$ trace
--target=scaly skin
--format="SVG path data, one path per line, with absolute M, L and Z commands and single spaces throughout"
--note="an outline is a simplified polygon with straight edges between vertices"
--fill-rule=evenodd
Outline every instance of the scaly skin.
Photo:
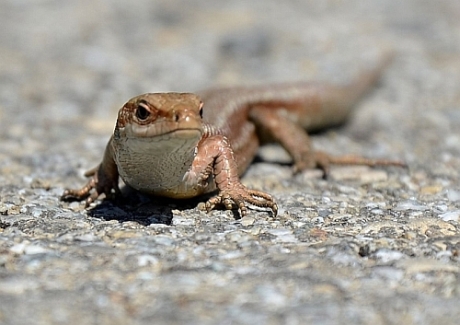
M 250 88 L 230 88 L 205 91 L 199 96 L 188 93 L 154 93 L 137 96 L 129 101 L 120 109 L 114 133 L 109 141 L 101 165 L 85 174 L 91 179 L 84 187 L 78 190 L 65 190 L 61 199 L 86 200 L 87 206 L 103 194 L 119 194 L 118 181 L 120 176 L 127 185 L 147 194 L 176 198 L 189 198 L 218 190 L 217 194 L 204 203 L 208 212 L 222 203 L 228 210 L 236 206 L 243 217 L 248 213 L 246 204 L 268 208 L 276 215 L 278 208 L 272 197 L 266 193 L 246 188 L 238 179 L 253 159 L 259 146 L 259 136 L 265 134 L 281 144 L 293 158 L 295 171 L 299 172 L 309 168 L 320 167 L 326 175 L 330 164 L 381 165 L 405 166 L 400 161 L 376 160 L 353 156 L 335 157 L 312 149 L 306 130 L 315 130 L 339 124 L 346 119 L 355 103 L 379 76 L 385 63 L 373 70 L 364 73 L 348 85 L 342 87 L 309 83 L 288 84 Z

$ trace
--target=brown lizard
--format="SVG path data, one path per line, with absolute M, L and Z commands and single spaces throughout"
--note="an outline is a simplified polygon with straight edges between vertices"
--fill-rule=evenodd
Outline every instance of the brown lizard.
M 265 192 L 249 189 L 240 182 L 240 175 L 244 172 L 255 156 L 259 145 L 260 134 L 267 134 L 282 145 L 293 158 L 295 172 L 318 166 L 326 175 L 330 164 L 388 165 L 405 166 L 400 161 L 376 160 L 353 156 L 335 157 L 312 149 L 309 137 L 306 132 L 340 124 L 347 118 L 354 104 L 379 76 L 386 64 L 382 64 L 374 69 L 364 72 L 346 86 L 338 86 L 310 83 L 299 83 L 247 88 L 230 88 L 205 91 L 197 95 L 189 93 L 149 93 L 132 98 L 119 111 L 114 132 L 108 143 L 101 164 L 84 174 L 91 180 L 79 190 L 66 190 L 61 197 L 65 200 L 86 200 L 86 207 L 102 194 L 119 194 L 119 176 L 127 184 L 135 189 L 148 194 L 173 198 L 190 198 L 218 190 L 205 204 L 206 211 L 211 211 L 216 205 L 223 204 L 227 210 L 236 206 L 242 216 L 247 214 L 247 204 L 269 208 L 276 216 L 278 208 L 272 197 Z

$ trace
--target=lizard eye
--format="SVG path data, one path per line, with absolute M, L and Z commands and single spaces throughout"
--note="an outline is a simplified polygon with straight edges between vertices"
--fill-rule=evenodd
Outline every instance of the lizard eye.
M 203 103 L 200 103 L 199 112 L 200 118 L 203 118 Z
M 143 120 L 147 119 L 150 115 L 150 113 L 148 109 L 143 104 L 139 104 L 136 111 L 136 116 L 139 120 Z

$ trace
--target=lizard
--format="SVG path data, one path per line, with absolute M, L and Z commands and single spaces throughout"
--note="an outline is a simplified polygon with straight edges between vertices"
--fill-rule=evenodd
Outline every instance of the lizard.
M 387 63 L 385 59 L 381 64 L 364 71 L 345 85 L 334 85 L 325 83 L 303 82 L 251 87 L 235 87 L 207 90 L 200 93 L 148 93 L 131 98 L 119 111 L 114 131 L 106 147 L 102 161 L 98 166 L 86 172 L 85 176 L 90 178 L 87 184 L 79 189 L 68 189 L 61 195 L 62 200 L 85 200 L 86 208 L 102 194 L 109 196 L 120 194 L 119 177 L 132 188 L 151 195 L 181 199 L 194 197 L 213 192 L 218 192 L 204 203 L 204 207 L 208 212 L 221 204 L 227 209 L 237 208 L 241 216 L 247 215 L 249 205 L 267 208 L 275 217 L 279 208 L 271 195 L 259 190 L 249 189 L 241 183 L 240 178 L 254 158 L 261 143 L 262 135 L 267 135 L 283 146 L 292 158 L 295 173 L 311 168 L 320 168 L 326 176 L 330 165 L 339 164 L 366 165 L 370 166 L 383 165 L 406 166 L 402 162 L 383 159 L 370 159 L 358 156 L 335 156 L 313 149 L 308 132 L 339 125 L 347 119 L 355 104 L 379 77 Z

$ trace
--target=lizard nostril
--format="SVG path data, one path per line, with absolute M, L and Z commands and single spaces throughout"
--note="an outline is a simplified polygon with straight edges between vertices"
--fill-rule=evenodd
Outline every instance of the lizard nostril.
M 173 111 L 173 116 L 174 122 L 178 122 L 180 120 L 180 116 L 177 112 Z

